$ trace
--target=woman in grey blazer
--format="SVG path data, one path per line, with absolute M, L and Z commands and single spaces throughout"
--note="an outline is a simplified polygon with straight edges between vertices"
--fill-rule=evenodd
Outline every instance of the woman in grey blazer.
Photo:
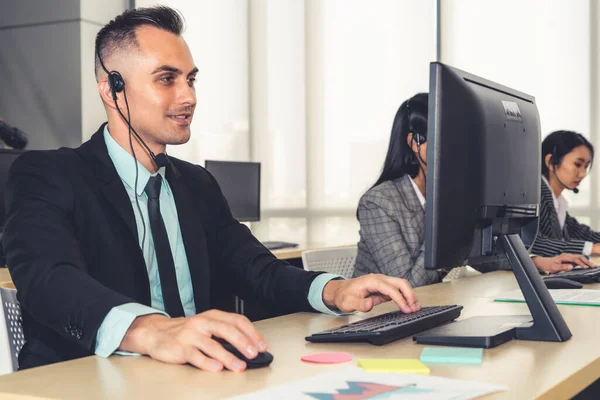
M 428 93 L 418 93 L 403 103 L 397 112 L 393 124 L 391 137 L 382 173 L 378 180 L 360 199 L 357 213 L 360 224 L 360 238 L 354 276 L 359 276 L 370 273 L 376 273 L 405 278 L 415 287 L 431 284 L 441 281 L 441 276 L 438 271 L 424 270 L 424 241 L 426 148 L 428 97 Z
M 393 124 L 389 146 L 381 175 L 376 182 L 360 199 L 357 214 L 360 224 L 360 238 L 354 272 L 354 277 L 372 273 L 379 273 L 408 280 L 413 287 L 441 282 L 442 272 L 424 269 L 424 249 L 426 169 L 428 93 L 418 93 L 403 103 L 397 112 Z M 574 268 L 571 263 L 584 266 L 591 264 L 580 255 L 562 254 L 553 258 L 534 257 L 533 261 L 537 268 L 546 272 L 557 272 Z

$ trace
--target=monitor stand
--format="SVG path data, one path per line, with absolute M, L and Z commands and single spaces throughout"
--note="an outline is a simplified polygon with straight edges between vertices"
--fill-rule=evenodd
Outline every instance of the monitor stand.
M 526 249 L 518 234 L 514 234 L 500 235 L 498 239 L 504 251 L 515 274 L 516 279 L 523 294 L 531 315 L 521 316 L 486 316 L 474 317 L 448 324 L 417 335 L 412 339 L 421 344 L 492 348 L 512 339 L 560 342 L 570 339 L 572 335 L 557 307 L 550 295 Z

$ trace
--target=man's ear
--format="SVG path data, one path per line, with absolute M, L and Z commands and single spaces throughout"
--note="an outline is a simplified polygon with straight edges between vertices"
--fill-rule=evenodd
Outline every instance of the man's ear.
M 115 102 L 113 98 L 113 93 L 108 82 L 108 77 L 104 77 L 97 83 L 98 91 L 104 104 L 111 108 L 116 109 Z

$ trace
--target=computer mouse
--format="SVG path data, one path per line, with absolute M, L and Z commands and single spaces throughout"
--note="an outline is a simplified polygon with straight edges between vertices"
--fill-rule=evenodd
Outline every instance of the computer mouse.
M 251 359 L 248 358 L 236 348 L 228 342 L 223 339 L 219 338 L 213 337 L 213 339 L 220 343 L 226 350 L 234 355 L 239 359 L 243 361 L 247 364 L 247 369 L 253 369 L 260 368 L 268 366 L 272 362 L 274 357 L 271 353 L 267 352 L 259 352 L 255 358 Z
M 549 289 L 581 289 L 583 286 L 583 284 L 579 282 L 563 278 L 557 277 L 552 277 L 544 279 L 545 286 Z

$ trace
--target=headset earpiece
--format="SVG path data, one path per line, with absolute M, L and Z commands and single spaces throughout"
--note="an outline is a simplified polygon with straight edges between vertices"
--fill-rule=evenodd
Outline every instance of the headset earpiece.
M 111 90 L 113 100 L 117 101 L 117 97 L 116 93 L 122 92 L 124 89 L 125 83 L 123 78 L 118 71 L 109 71 L 104 64 L 99 49 L 96 49 L 96 56 L 102 69 L 107 73 L 107 79 L 109 86 Z
M 113 99 L 114 101 L 117 98 L 116 93 L 122 92 L 124 89 L 125 84 L 123 79 L 120 73 L 116 71 L 113 71 L 108 73 L 108 82 L 112 93 Z
M 418 147 L 426 142 L 426 140 L 423 135 L 416 133 L 414 133 L 413 136 L 414 139 L 417 144 Z

